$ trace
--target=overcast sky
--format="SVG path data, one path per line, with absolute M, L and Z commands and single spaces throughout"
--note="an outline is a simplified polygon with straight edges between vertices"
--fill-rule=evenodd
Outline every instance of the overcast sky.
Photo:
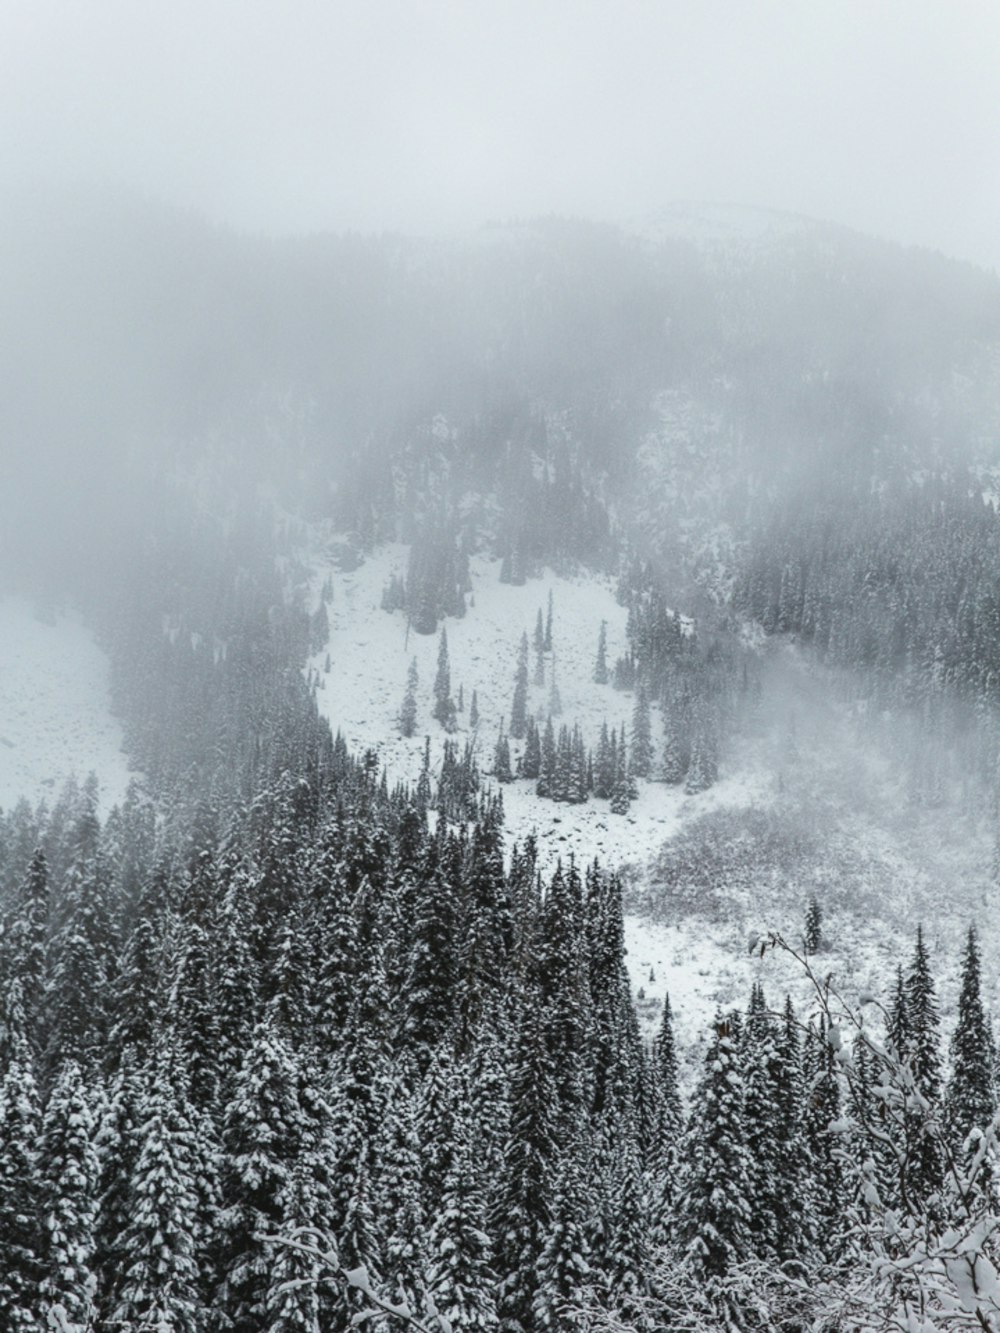
M 126 182 L 240 227 L 280 232 L 325 229 L 453 230 L 493 219 L 556 212 L 607 218 L 641 218 L 676 200 L 734 202 L 809 214 L 1000 268 L 1000 0 L 363 0 L 0 0 L 0 178 L 98 178 Z

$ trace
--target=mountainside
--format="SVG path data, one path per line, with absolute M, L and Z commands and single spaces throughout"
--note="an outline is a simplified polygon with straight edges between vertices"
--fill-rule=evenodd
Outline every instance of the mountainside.
M 914 1283 L 927 1309 L 983 1314 L 1000 1157 L 990 1124 L 1000 1096 L 990 1012 L 1000 1003 L 1000 955 L 989 928 L 1000 882 L 997 755 L 1000 751 L 1000 286 L 993 275 L 807 220 L 698 205 L 624 228 L 557 219 L 511 223 L 446 243 L 402 237 L 239 238 L 143 202 L 79 194 L 11 198 L 0 223 L 0 337 L 13 349 L 0 435 L 0 1321 L 11 1327 L 344 1330 L 393 1302 L 438 1331 L 776 1327 L 899 1327 Z

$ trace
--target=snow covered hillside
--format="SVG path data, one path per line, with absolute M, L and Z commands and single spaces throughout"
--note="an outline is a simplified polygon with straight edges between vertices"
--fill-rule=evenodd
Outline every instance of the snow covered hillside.
M 744 1005 L 752 982 L 760 980 L 775 1003 L 789 989 L 801 1005 L 811 994 L 795 963 L 779 955 L 752 956 L 746 944 L 753 932 L 776 929 L 797 945 L 811 893 L 823 904 L 825 946 L 817 965 L 854 996 L 863 988 L 885 995 L 897 961 L 909 958 L 916 922 L 925 922 L 939 982 L 945 1020 L 954 1007 L 961 936 L 984 902 L 989 845 L 985 831 L 967 822 L 959 832 L 944 809 L 915 818 L 901 786 L 901 771 L 870 724 L 831 700 L 830 682 L 818 679 L 802 657 L 787 647 L 771 653 L 761 724 L 724 755 L 720 781 L 697 796 L 657 781 L 639 781 L 639 794 L 626 815 L 615 815 L 603 799 L 572 805 L 538 798 L 533 780 L 517 779 L 502 786 L 508 838 L 536 837 L 544 869 L 573 854 L 582 863 L 596 858 L 622 872 L 632 908 L 626 922 L 628 958 L 640 1013 L 651 1027 L 668 991 L 689 1073 L 696 1069 L 708 1019 L 716 1006 Z M 605 622 L 609 663 L 626 648 L 626 615 L 606 578 L 545 575 L 519 586 L 499 582 L 499 563 L 477 555 L 471 562 L 472 593 L 466 617 L 446 620 L 453 698 L 464 697 L 454 740 L 473 743 L 484 779 L 489 784 L 499 729 L 509 727 L 519 640 L 552 605 L 555 672 L 564 723 L 579 723 L 587 745 L 595 744 L 602 723 L 629 731 L 635 696 L 592 681 L 599 628 Z M 384 546 L 353 572 L 342 572 L 324 559 L 313 559 L 313 608 L 327 579 L 332 584 L 329 643 L 308 664 L 321 712 L 355 751 L 374 749 L 392 781 L 416 782 L 430 736 L 432 781 L 439 774 L 446 734 L 431 713 L 440 637 L 408 632 L 405 613 L 381 610 L 382 589 L 405 572 L 408 547 Z M 762 818 L 771 818 L 808 849 L 790 868 L 754 864 L 735 888 L 723 883 L 716 904 L 674 904 L 660 893 L 659 855 L 699 837 L 713 856 L 718 838 Z M 401 735 L 399 717 L 412 658 L 418 663 L 417 726 L 412 738 Z M 528 710 L 544 719 L 550 703 L 552 665 L 546 660 L 544 685 L 531 684 Z M 1000 1002 L 1000 980 L 987 946 L 986 988 Z M 475 728 L 468 721 L 473 690 L 480 718 Z M 654 707 L 652 738 L 659 745 L 661 727 Z M 524 742 L 510 742 L 515 763 Z
M 0 599 L 0 807 L 9 810 L 23 797 L 33 804 L 44 797 L 51 800 L 71 775 L 82 781 L 92 771 L 98 776 L 103 810 L 122 800 L 131 775 L 122 748 L 122 730 L 110 711 L 108 660 L 83 623 L 75 615 L 63 613 L 44 620 L 26 599 L 10 596 Z

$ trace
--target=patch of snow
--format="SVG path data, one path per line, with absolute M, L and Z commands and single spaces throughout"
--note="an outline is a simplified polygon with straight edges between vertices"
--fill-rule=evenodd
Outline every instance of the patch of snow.
M 122 745 L 122 729 L 110 711 L 109 662 L 85 625 L 75 614 L 62 613 L 49 620 L 40 618 L 28 600 L 15 596 L 0 597 L 0 807 L 10 809 L 23 797 L 33 804 L 43 798 L 52 799 L 71 775 L 81 781 L 94 771 L 100 784 L 101 808 L 105 811 L 123 798 L 131 777 Z

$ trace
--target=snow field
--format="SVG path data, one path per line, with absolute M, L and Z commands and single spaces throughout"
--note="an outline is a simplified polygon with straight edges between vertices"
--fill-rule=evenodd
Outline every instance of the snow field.
M 122 746 L 122 730 L 110 711 L 109 668 L 107 658 L 77 615 L 61 613 L 50 620 L 40 618 L 28 600 L 15 596 L 0 597 L 0 807 L 10 810 L 22 797 L 32 803 L 56 796 L 64 782 L 73 775 L 81 782 L 92 770 L 99 779 L 102 811 L 123 800 L 131 776 Z

